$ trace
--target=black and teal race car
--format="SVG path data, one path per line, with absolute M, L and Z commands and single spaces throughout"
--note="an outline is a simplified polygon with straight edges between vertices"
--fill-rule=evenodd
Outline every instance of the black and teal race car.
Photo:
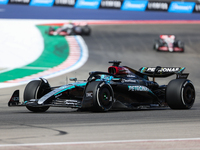
M 193 105 L 195 101 L 195 89 L 193 83 L 187 79 L 189 73 L 183 73 L 185 68 L 177 67 L 143 67 L 137 71 L 127 66 L 120 66 L 121 61 L 109 61 L 113 64 L 108 68 L 108 72 L 102 72 L 98 71 L 90 72 L 87 80 L 79 81 L 75 78 L 70 78 L 70 80 L 74 82 L 68 84 L 56 87 L 51 87 L 47 80 L 43 78 L 31 81 L 26 86 L 24 92 L 24 100 L 21 104 L 19 100 L 19 90 L 15 91 L 8 103 L 9 106 L 25 106 L 29 110 L 33 112 L 43 112 L 47 111 L 49 107 L 66 107 L 75 108 L 80 110 L 99 111 L 108 111 L 112 109 L 137 109 L 153 107 L 169 107 L 172 109 L 190 109 Z M 155 80 L 155 78 L 165 78 L 176 74 L 176 78 L 172 80 L 166 85 L 159 85 Z M 152 81 L 148 80 L 152 77 Z

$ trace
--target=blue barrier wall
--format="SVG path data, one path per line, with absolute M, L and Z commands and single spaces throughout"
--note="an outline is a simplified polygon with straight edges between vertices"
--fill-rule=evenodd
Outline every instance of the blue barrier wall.
M 200 20 L 200 13 L 171 13 L 159 11 L 128 11 L 124 11 L 117 9 L 87 9 L 68 7 L 59 6 L 51 7 L 42 7 L 32 6 L 22 5 L 11 4 L 7 5 L 0 5 L 0 18 L 21 19 L 66 19 L 70 20 L 74 19 L 105 20 Z
M 165 11 L 179 13 L 187 13 L 200 12 L 200 3 L 193 2 L 177 1 L 161 1 L 135 0 L 0 0 L 0 4 L 4 5 L 9 4 L 21 4 L 33 6 L 43 6 L 47 7 L 58 6 L 64 6 L 77 8 L 96 9 L 102 8 L 113 9 L 120 9 L 126 11 Z

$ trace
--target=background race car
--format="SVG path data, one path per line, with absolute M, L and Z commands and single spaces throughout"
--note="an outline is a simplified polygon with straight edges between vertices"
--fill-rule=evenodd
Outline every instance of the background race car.
M 153 50 L 162 51 L 177 52 L 184 52 L 184 43 L 181 41 L 176 39 L 175 35 L 160 35 L 158 40 L 155 40 L 153 48 L 155 49 Z
M 52 35 L 59 35 L 63 36 L 72 35 L 90 35 L 91 33 L 91 28 L 87 25 L 89 24 L 83 23 L 71 23 L 67 24 L 64 24 L 64 25 L 60 27 L 50 26 L 48 31 L 46 31 L 47 34 Z

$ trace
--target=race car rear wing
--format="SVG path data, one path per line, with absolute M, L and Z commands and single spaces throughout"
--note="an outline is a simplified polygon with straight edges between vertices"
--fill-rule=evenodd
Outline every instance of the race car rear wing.
M 184 69 L 185 71 L 185 67 L 162 67 L 158 66 L 156 67 L 143 67 L 139 69 L 140 73 L 144 74 L 150 77 L 168 77 L 175 74 L 177 75 L 177 78 L 187 78 L 189 74 L 190 73 L 185 73 L 183 74 Z

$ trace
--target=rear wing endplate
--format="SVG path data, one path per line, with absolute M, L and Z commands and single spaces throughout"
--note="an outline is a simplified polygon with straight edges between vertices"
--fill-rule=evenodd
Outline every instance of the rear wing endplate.
M 187 78 L 189 74 L 190 73 L 183 73 L 181 74 L 176 74 L 176 79 L 187 79 Z

